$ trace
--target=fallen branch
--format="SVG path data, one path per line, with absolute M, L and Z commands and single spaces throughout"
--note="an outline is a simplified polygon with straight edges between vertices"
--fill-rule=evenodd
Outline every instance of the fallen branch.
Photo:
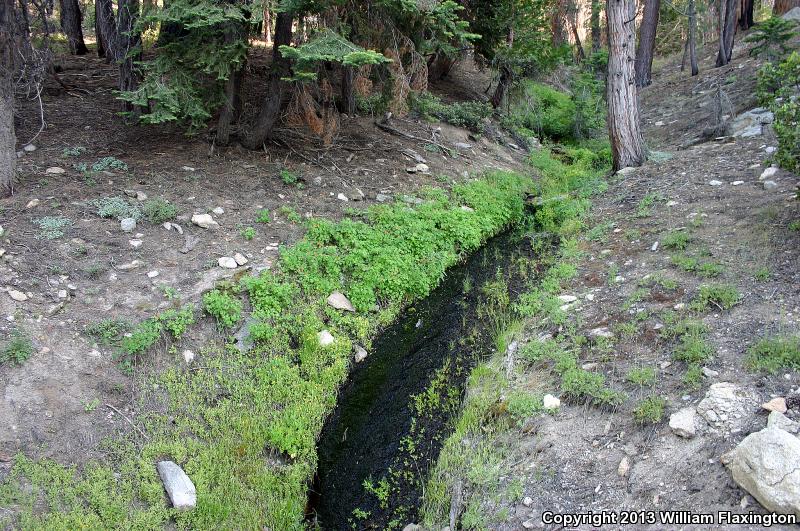
M 453 150 L 450 148 L 444 145 L 434 141 L 413 135 L 395 128 L 388 124 L 388 117 L 381 121 L 375 121 L 376 126 L 381 129 L 392 134 L 420 142 L 433 145 L 439 148 L 449 156 L 453 157 Z
M 135 425 L 133 421 L 121 412 L 119 409 L 112 405 L 107 403 L 106 406 L 115 412 L 119 415 L 125 420 L 135 429 L 147 440 L 149 440 L 149 438 L 139 427 Z

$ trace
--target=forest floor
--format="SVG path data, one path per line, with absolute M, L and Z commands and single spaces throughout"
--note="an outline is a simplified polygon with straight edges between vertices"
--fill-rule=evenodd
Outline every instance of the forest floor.
M 424 140 L 413 140 L 381 131 L 369 117 L 345 118 L 331 147 L 286 128 L 280 141 L 263 152 L 214 147 L 206 138 L 186 138 L 175 128 L 126 125 L 119 116 L 111 69 L 94 57 L 65 60 L 60 77 L 70 89 L 49 87 L 43 102 L 48 126 L 19 158 L 22 178 L 13 197 L 0 203 L 3 230 L 0 249 L 0 340 L 21 330 L 32 339 L 35 351 L 23 365 L 0 367 L 0 478 L 9 470 L 16 452 L 78 464 L 102 455 L 101 439 L 130 429 L 129 420 L 136 418 L 138 378 L 121 373 L 109 349 L 85 331 L 103 318 L 137 322 L 163 309 L 198 301 L 218 280 L 269 267 L 281 247 L 302 237 L 302 217 L 342 218 L 349 209 L 403 196 L 411 202 L 424 185 L 446 186 L 463 175 L 491 168 L 527 171 L 526 155 L 504 136 L 475 138 L 460 128 L 414 120 L 395 119 L 394 126 Z M 768 376 L 748 371 L 743 364 L 747 349 L 761 336 L 800 329 L 800 232 L 788 228 L 800 215 L 800 206 L 793 196 L 798 177 L 780 169 L 771 179 L 777 187 L 767 190 L 759 177 L 770 162 L 766 148 L 777 144 L 768 127 L 762 137 L 693 141 L 713 122 L 716 85 L 721 80 L 725 96 L 724 112 L 731 116 L 756 107 L 754 84 L 758 62 L 737 45 L 731 65 L 714 70 L 711 48 L 705 49 L 698 78 L 687 77 L 674 59 L 657 66 L 653 84 L 642 95 L 645 138 L 660 161 L 611 179 L 607 193 L 593 200 L 592 218 L 596 224 L 583 243 L 587 258 L 579 265 L 579 275 L 564 294 L 578 297 L 571 310 L 585 332 L 605 327 L 616 336 L 613 352 L 580 362 L 632 397 L 615 411 L 563 404 L 556 414 L 538 416 L 534 428 L 516 432 L 503 481 L 524 480 L 523 495 L 490 508 L 497 515 L 505 508 L 508 519 L 490 526 L 505 529 L 540 527 L 542 511 L 575 512 L 619 509 L 760 510 L 758 504 L 735 485 L 719 457 L 767 422 L 761 402 L 800 394 L 800 373 L 790 371 Z M 733 285 L 741 296 L 730 310 L 711 309 L 701 316 L 714 352 L 699 388 L 686 388 L 686 365 L 671 358 L 674 344 L 662 339 L 664 311 L 692 302 L 702 283 Z M 712 383 L 734 382 L 744 398 L 735 414 L 721 424 L 702 428 L 692 440 L 676 437 L 665 422 L 643 427 L 630 416 L 639 399 L 656 393 L 667 400 L 666 415 L 702 400 Z M 178 207 L 177 230 L 143 220 L 128 234 L 115 219 L 99 219 L 92 201 L 119 195 L 137 203 L 136 195 L 164 199 Z M 183 350 L 199 351 L 207 341 L 223 341 L 209 318 L 189 332 L 174 352 L 156 351 L 147 370 L 171 365 Z M 18 138 L 24 142 L 39 130 L 39 107 L 32 102 L 23 106 Z M 718 265 L 714 279 L 674 266 L 673 255 Z M 631 369 L 655 368 L 657 383 L 637 386 L 625 380 Z M 73 165 L 94 165 L 106 156 L 121 160 L 129 168 L 83 172 Z M 67 218 L 63 236 L 47 237 L 40 220 Z M 665 236 L 675 230 L 690 235 L 685 249 L 666 249 Z M 210 213 L 220 226 L 207 230 L 190 223 L 191 215 Z M 249 263 L 238 269 L 220 268 L 218 258 L 245 255 Z M 437 142 L 459 154 L 450 157 L 425 149 Z M 417 163 L 412 152 L 425 159 L 429 173 L 406 171 Z M 538 379 L 541 391 L 557 394 L 546 379 Z M 269 224 L 256 221 L 265 207 L 272 214 Z M 250 240 L 243 237 L 248 226 L 256 230 Z

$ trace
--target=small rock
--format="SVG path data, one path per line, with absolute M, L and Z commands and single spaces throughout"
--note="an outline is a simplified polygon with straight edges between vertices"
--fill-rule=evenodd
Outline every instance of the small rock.
M 190 479 L 186 474 L 177 464 L 172 461 L 162 461 L 157 464 L 157 470 L 171 501 L 174 508 L 179 509 L 190 509 L 196 506 L 196 490 L 194 485 Z
M 389 195 L 383 194 L 382 193 L 378 193 L 375 198 L 377 202 L 386 202 L 391 200 L 393 198 Z
M 696 417 L 696 412 L 694 407 L 687 407 L 676 412 L 671 415 L 669 421 L 669 425 L 673 433 L 679 437 L 688 438 L 694 437 L 696 433 L 695 423 Z
M 765 410 L 773 412 L 786 413 L 787 409 L 787 405 L 785 399 L 782 397 L 777 397 L 765 403 L 760 406 Z
M 342 194 L 341 192 L 337 194 L 337 199 L 345 202 L 349 201 L 348 197 L 343 193 Z
M 138 260 L 134 260 L 130 262 L 116 267 L 119 270 L 125 271 L 134 269 L 140 267 L 142 264 L 142 262 Z
M 25 209 L 30 209 L 34 208 L 40 204 L 40 200 L 38 198 L 34 198 L 27 203 Z
M 429 173 L 429 166 L 426 164 L 421 162 L 416 165 L 417 166 L 410 167 L 406 169 L 407 172 L 412 174 L 417 173 Z
M 637 168 L 635 167 L 626 167 L 616 171 L 617 175 L 621 175 L 623 176 L 632 174 L 636 172 Z
M 182 354 L 185 361 L 188 364 L 192 363 L 192 362 L 195 358 L 195 354 L 192 350 L 185 349 Z
M 45 170 L 46 175 L 47 174 L 52 174 L 56 175 L 60 174 L 64 174 L 66 171 L 64 168 L 56 166 L 53 167 L 50 167 Z
M 362 347 L 357 345 L 356 349 L 354 359 L 356 363 L 359 363 L 366 359 L 368 355 L 367 351 Z
M 133 218 L 124 218 L 120 220 L 120 227 L 122 231 L 128 233 L 133 231 L 136 227 L 136 220 Z
M 577 301 L 577 297 L 572 295 L 559 295 L 558 297 L 561 302 L 565 303 L 569 303 Z
M 147 274 L 148 278 L 152 278 L 151 279 L 158 277 L 160 273 L 156 270 L 152 270 L 154 271 L 149 271 Z
M 718 376 L 720 372 L 711 369 L 707 367 L 703 367 L 702 369 L 702 373 L 705 377 L 709 378 L 713 378 Z
M 558 398 L 550 394 L 545 394 L 543 398 L 543 404 L 544 408 L 550 410 L 559 408 L 561 403 Z
M 57 295 L 59 299 L 65 299 L 68 297 L 68 293 L 67 290 L 63 289 L 59 290 L 58 289 Z
M 657 251 L 659 246 L 659 242 L 657 241 L 652 244 L 651 249 L 652 252 L 656 252 Z
M 224 208 L 220 207 L 215 207 L 212 211 L 214 214 L 219 215 L 223 215 L 225 212 Z
M 621 460 L 618 466 L 617 472 L 620 477 L 626 477 L 630 470 L 630 464 L 628 456 L 624 456 Z
M 656 121 L 654 125 L 658 127 L 664 126 L 665 125 L 663 121 Z
M 28 144 L 23 147 L 23 151 L 26 152 L 32 152 L 36 151 L 37 147 L 35 145 L 31 144 Z
M 768 154 L 772 154 L 776 152 L 777 150 L 778 149 L 774 146 L 769 146 L 765 148 L 765 152 Z
M 733 186 L 738 186 L 744 184 L 744 181 L 740 180 L 737 180 L 730 183 Z
M 336 309 L 345 311 L 354 312 L 355 310 L 350 300 L 343 294 L 337 291 L 330 294 L 326 300 L 327 304 Z
M 778 183 L 772 180 L 765 180 L 763 183 L 763 188 L 768 191 L 776 190 L 779 186 Z
M 28 300 L 28 296 L 24 293 L 20 291 L 13 289 L 8 288 L 8 292 L 9 296 L 14 300 L 18 302 L 23 302 Z
M 413 523 L 409 523 L 404 527 L 402 531 L 423 531 L 422 527 L 418 525 Z
M 347 191 L 347 196 L 350 200 L 355 201 L 360 201 L 364 199 L 365 195 L 360 189 L 356 188 L 349 188 Z
M 233 257 L 237 265 L 242 266 L 248 263 L 248 260 L 243 254 L 239 253 L 235 253 L 234 257 Z
M 138 239 L 131 239 L 133 240 L 129 240 L 129 245 L 135 249 L 137 249 L 141 247 L 143 243 L 143 241 Z
M 180 168 L 184 171 L 189 172 L 193 172 L 197 170 L 193 167 L 189 166 L 183 166 Z
M 334 341 L 334 338 L 331 333 L 327 330 L 323 330 L 318 333 L 318 339 L 320 346 L 324 346 L 323 347 L 331 345 Z
M 141 191 L 136 191 L 135 194 L 135 198 L 139 201 L 145 201 L 149 198 L 148 197 L 146 193 Z
M 474 209 L 466 205 L 463 205 L 459 208 L 462 210 L 466 212 L 474 212 Z
M 225 256 L 218 259 L 218 265 L 223 268 L 230 269 L 237 269 L 238 265 L 234 257 L 227 257 Z
M 186 254 L 192 251 L 196 246 L 199 242 L 199 238 L 195 236 L 189 235 L 185 235 L 185 241 L 184 246 L 179 250 L 182 254 Z
M 679 204 L 678 202 L 674 200 L 671 200 L 666 203 L 667 208 L 668 207 L 673 207 L 678 205 Z
M 767 167 L 761 174 L 759 178 L 759 180 L 765 180 L 775 176 L 778 172 L 778 168 L 776 167 Z
M 768 415 L 767 427 L 775 427 L 796 435 L 800 430 L 800 424 L 788 418 L 782 413 L 778 411 L 773 411 Z
M 533 499 L 531 497 L 527 496 L 523 498 L 523 502 L 522 502 L 526 507 L 530 507 L 533 503 Z
M 717 180 L 713 180 L 709 181 L 709 183 L 710 186 L 721 186 L 723 183 L 721 181 Z
M 463 150 L 470 150 L 472 147 L 472 145 L 467 143 L 460 142 L 456 142 L 454 145 L 456 149 Z
M 3 237 L 5 233 L 5 230 L 3 226 L 1 224 L 0 227 L 0 237 Z
M 590 338 L 613 338 L 614 334 L 606 327 L 598 327 L 590 330 L 588 334 Z
M 218 226 L 218 224 L 213 218 L 210 214 L 194 214 L 191 219 L 192 223 L 202 228 L 207 229 Z

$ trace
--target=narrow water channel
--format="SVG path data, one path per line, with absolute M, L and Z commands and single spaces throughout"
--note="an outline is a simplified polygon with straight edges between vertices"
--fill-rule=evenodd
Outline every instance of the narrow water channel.
M 522 230 L 513 230 L 492 239 L 460 265 L 449 270 L 443 282 L 430 296 L 411 307 L 376 339 L 368 358 L 354 368 L 348 381 L 341 390 L 337 406 L 324 427 L 318 446 L 319 461 L 317 477 L 309 495 L 309 519 L 324 530 L 354 529 L 387 529 L 416 521 L 423 486 L 428 470 L 436 461 L 443 441 L 449 435 L 458 407 L 442 407 L 418 419 L 419 405 L 415 410 L 413 398 L 429 388 L 436 377 L 446 376 L 447 391 L 437 388 L 440 393 L 449 394 L 450 401 L 460 404 L 469 370 L 491 354 L 497 325 L 496 300 L 513 301 L 535 269 L 532 241 Z M 376 482 L 387 477 L 392 485 L 389 494 L 381 499 L 364 487 L 365 480 Z

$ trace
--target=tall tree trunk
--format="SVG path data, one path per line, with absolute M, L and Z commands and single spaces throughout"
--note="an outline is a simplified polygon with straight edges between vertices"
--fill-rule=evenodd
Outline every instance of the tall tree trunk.
M 577 51 L 577 57 L 579 62 L 583 62 L 586 58 L 582 43 L 577 29 L 577 13 L 575 13 L 574 18 L 571 15 L 570 20 L 570 24 Z
M 600 0 L 591 0 L 590 26 L 591 26 L 592 53 L 597 53 L 601 48 L 600 14 L 601 8 Z
M 60 0 L 60 23 L 62 28 L 68 39 L 68 44 L 70 51 L 73 55 L 85 55 L 88 51 L 84 41 L 82 30 L 82 15 L 77 0 Z
M 14 56 L 12 50 L 14 41 L 13 34 L 13 26 L 15 21 L 14 0 L 0 0 L 0 197 L 5 197 L 12 194 L 16 171 L 16 141 L 14 125 L 14 92 L 13 88 L 14 66 Z
M 218 120 L 216 134 L 216 142 L 221 145 L 226 145 L 229 143 L 232 124 L 239 113 L 241 108 L 241 87 L 244 68 L 244 62 L 232 71 L 225 85 L 224 96 L 225 99 L 222 105 Z M 245 37 L 246 28 L 241 24 L 231 23 L 225 33 L 225 43 L 229 45 Z
M 119 85 L 120 91 L 134 91 L 138 87 L 139 75 L 134 63 L 139 60 L 141 53 L 141 36 L 135 29 L 139 14 L 139 0 L 119 0 L 117 18 L 117 53 L 115 57 L 119 64 Z M 130 102 L 122 102 L 125 112 L 137 111 Z
M 696 76 L 699 72 L 697 61 L 696 44 L 696 30 L 697 28 L 695 0 L 688 0 L 688 35 L 687 42 L 689 57 L 691 68 L 691 76 Z
M 97 56 L 106 58 L 106 62 L 111 62 L 113 54 L 109 51 L 109 47 L 105 35 L 108 30 L 103 28 L 103 22 L 109 19 L 113 21 L 113 10 L 110 2 L 106 0 L 95 0 L 95 31 L 97 46 Z
M 276 19 L 273 49 L 273 59 L 267 81 L 267 91 L 258 116 L 252 130 L 243 143 L 248 149 L 259 149 L 270 136 L 284 106 L 288 91 L 287 84 L 282 78 L 288 75 L 290 70 L 289 60 L 284 57 L 278 48 L 282 45 L 290 45 L 292 38 L 292 26 L 294 16 L 292 12 L 278 12 Z
M 341 85 L 341 97 L 340 112 L 350 116 L 354 115 L 356 110 L 355 89 L 354 85 L 355 77 L 355 71 L 354 67 L 342 66 Z
M 795 7 L 800 7 L 800 0 L 775 0 L 773 7 L 773 15 L 777 16 L 781 16 Z
M 636 83 L 638 87 L 644 87 L 650 85 L 652 80 L 651 76 L 652 64 L 655 47 L 656 32 L 659 18 L 660 4 L 661 0 L 645 0 L 645 6 L 640 28 L 638 47 L 636 51 L 635 67 Z
M 567 12 L 567 4 L 569 0 L 555 0 L 555 4 L 551 15 L 550 22 L 553 46 L 557 47 L 567 43 L 567 40 L 564 29 Z
M 731 61 L 736 25 L 736 0 L 720 0 L 720 6 L 719 21 L 720 27 L 719 50 L 716 62 L 717 67 L 726 65 Z
M 739 27 L 742 30 L 747 30 L 754 25 L 754 0 L 741 0 L 740 4 Z
M 490 100 L 491 105 L 496 109 L 500 107 L 506 95 L 508 89 L 512 81 L 513 76 L 513 72 L 508 64 L 502 63 L 499 69 L 500 73 L 498 84 Z M 513 47 L 514 39 L 514 35 L 513 24 L 508 31 L 506 42 L 507 47 L 509 48 Z
M 609 134 L 612 151 L 614 171 L 631 166 L 640 166 L 646 158 L 644 143 L 639 124 L 638 96 L 635 80 L 634 59 L 635 47 L 634 24 L 636 9 L 634 0 L 606 0 L 606 17 L 608 33 L 609 53 L 607 89 L 608 119 Z

